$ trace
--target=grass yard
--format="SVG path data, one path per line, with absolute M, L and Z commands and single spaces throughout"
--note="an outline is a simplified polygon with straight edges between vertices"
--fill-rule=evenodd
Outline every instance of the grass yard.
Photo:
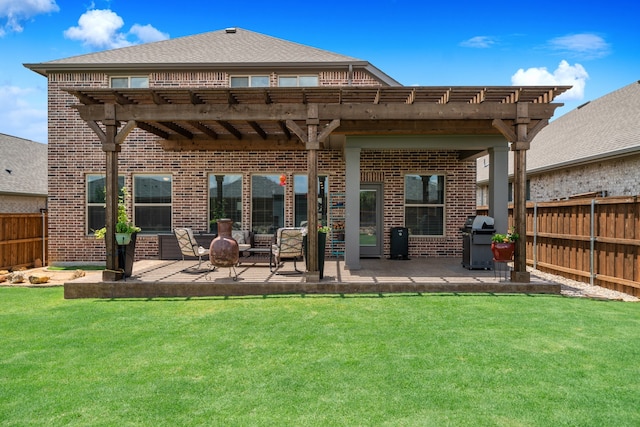
M 535 426 L 640 426 L 640 305 L 549 296 L 437 295 L 333 296 L 127 300 L 63 300 L 63 288 L 0 288 L 0 426 Z

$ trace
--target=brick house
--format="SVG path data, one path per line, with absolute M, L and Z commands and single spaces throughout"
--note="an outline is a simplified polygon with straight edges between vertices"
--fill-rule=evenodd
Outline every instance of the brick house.
M 526 150 L 526 135 L 539 131 L 558 105 L 550 102 L 567 87 L 496 88 L 404 87 L 369 62 L 235 28 L 24 66 L 48 78 L 49 130 L 50 262 L 102 261 L 113 256 L 114 240 L 96 241 L 90 231 L 110 221 L 118 198 L 108 187 L 115 179 L 131 193 L 126 206 L 141 230 L 136 247 L 136 259 L 158 258 L 158 236 L 183 225 L 197 232 L 205 232 L 220 209 L 238 228 L 255 231 L 257 245 L 268 245 L 275 228 L 317 221 L 335 228 L 346 224 L 343 241 L 330 234 L 327 254 L 344 256 L 347 268 L 358 269 L 360 257 L 383 257 L 389 255 L 391 227 L 409 229 L 409 257 L 456 257 L 462 253 L 459 228 L 475 210 L 476 158 L 486 152 L 496 156 L 495 195 L 500 198 L 505 182 L 507 137 L 519 138 L 516 153 Z M 506 226 L 507 212 L 498 199 L 493 212 L 497 222 Z
M 527 155 L 527 199 L 533 201 L 547 201 L 581 197 L 612 196 L 635 196 L 640 194 L 640 181 L 637 174 L 640 169 L 640 127 L 636 124 L 640 113 L 640 82 L 634 82 L 626 86 L 585 104 L 554 120 L 536 136 Z M 483 157 L 478 160 L 478 205 L 486 205 L 489 183 L 489 158 Z M 513 163 L 509 164 L 509 176 L 513 177 Z
M 38 213 L 47 208 L 47 145 L 33 141 L 0 133 L 0 213 Z

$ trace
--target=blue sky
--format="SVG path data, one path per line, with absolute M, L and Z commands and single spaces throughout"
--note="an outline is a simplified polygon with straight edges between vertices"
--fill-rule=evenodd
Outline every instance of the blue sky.
M 640 32 L 637 20 L 640 15 L 640 3 L 626 0 L 539 1 L 531 2 L 461 0 L 456 2 L 385 0 L 352 3 L 280 1 L 267 3 L 206 0 L 171 2 L 118 0 L 86 2 L 67 0 L 0 0 L 0 133 L 47 143 L 46 107 L 46 79 L 24 67 L 23 63 L 36 63 L 135 44 L 185 36 L 232 27 L 238 27 L 369 61 L 404 85 L 444 86 L 571 85 L 575 88 L 560 99 L 566 106 L 555 111 L 557 117 L 581 105 L 640 79 Z

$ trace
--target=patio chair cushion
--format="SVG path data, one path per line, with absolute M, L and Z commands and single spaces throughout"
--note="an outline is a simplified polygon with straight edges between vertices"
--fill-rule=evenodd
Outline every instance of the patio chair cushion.
M 233 230 L 232 232 L 232 236 L 236 241 L 239 245 L 242 244 L 246 244 L 246 238 L 245 231 L 239 230 Z

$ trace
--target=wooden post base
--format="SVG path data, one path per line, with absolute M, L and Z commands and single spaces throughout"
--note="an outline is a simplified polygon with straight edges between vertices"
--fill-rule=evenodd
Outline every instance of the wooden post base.
M 103 271 L 102 275 L 103 281 L 119 281 L 124 279 L 124 272 L 122 271 L 110 270 L 107 269 Z
M 523 272 L 513 271 L 511 273 L 511 280 L 512 282 L 523 283 L 530 283 L 531 281 L 530 273 L 527 271 Z

